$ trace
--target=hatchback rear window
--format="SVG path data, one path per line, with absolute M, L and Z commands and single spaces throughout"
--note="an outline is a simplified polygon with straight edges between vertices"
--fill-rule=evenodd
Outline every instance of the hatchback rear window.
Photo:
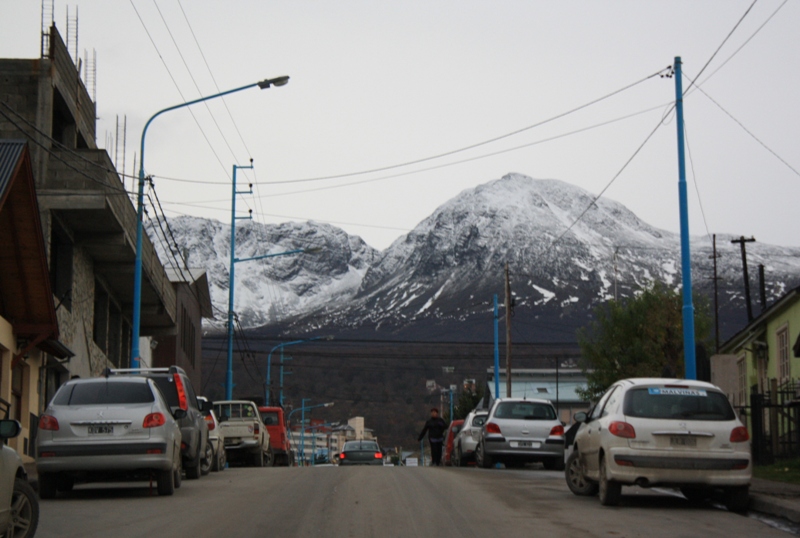
M 92 382 L 90 383 L 80 383 L 67 386 L 54 399 L 53 404 L 74 406 L 83 405 L 116 405 L 150 403 L 156 400 L 149 385 L 145 383 L 113 382 Z
M 501 402 L 497 407 L 494 414 L 494 418 L 508 419 L 531 420 L 556 420 L 556 415 L 552 406 L 544 403 L 530 402 L 524 401 L 522 402 Z
M 174 408 L 180 406 L 177 390 L 171 376 L 153 376 L 152 379 L 156 383 L 166 399 L 169 406 Z
M 682 419 L 716 421 L 730 421 L 735 419 L 735 414 L 726 396 L 720 392 L 691 388 L 672 388 L 650 387 L 629 390 L 626 394 L 623 406 L 623 413 L 628 416 L 644 418 L 677 420 Z
M 351 442 L 346 442 L 343 448 L 343 451 L 378 451 L 378 447 L 377 443 L 373 442 L 349 441 Z

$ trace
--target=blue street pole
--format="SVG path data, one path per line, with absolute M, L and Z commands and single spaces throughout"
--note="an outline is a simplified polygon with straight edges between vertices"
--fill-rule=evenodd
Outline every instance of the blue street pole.
M 494 371 L 495 398 L 499 398 L 499 322 L 498 299 L 497 293 L 494 297 Z
M 252 185 L 249 191 L 237 191 L 236 186 L 236 175 L 237 169 L 253 169 L 252 159 L 250 166 L 243 166 L 233 165 L 232 180 L 231 225 L 230 252 L 229 285 L 228 331 L 227 366 L 225 391 L 227 400 L 233 399 L 233 343 L 234 327 L 233 323 L 234 319 L 234 297 L 235 279 L 234 275 L 236 258 L 235 257 L 235 229 L 236 220 L 247 218 L 252 218 L 252 214 L 247 217 L 236 217 L 236 198 L 237 194 L 252 194 Z
M 271 79 L 266 79 L 262 81 L 197 99 L 162 109 L 149 118 L 144 127 L 141 138 L 140 151 L 140 162 L 138 178 L 136 250 L 135 256 L 134 281 L 131 346 L 131 367 L 138 368 L 140 359 L 140 347 L 139 343 L 141 328 L 142 259 L 143 225 L 145 174 L 144 168 L 145 140 L 148 127 L 155 118 L 166 112 L 247 89 L 257 87 L 264 89 L 274 86 L 282 86 L 288 83 L 290 77 L 284 76 Z
M 685 158 L 683 104 L 681 57 L 675 57 L 676 120 L 678 144 L 680 225 L 683 302 L 683 326 L 684 348 L 685 378 L 693 380 L 697 378 L 696 369 L 695 344 L 694 311 L 692 293 L 691 262 L 688 211 L 688 199 L 685 166 Z
M 296 340 L 279 344 L 273 347 L 269 352 L 267 361 L 266 370 L 265 405 L 270 406 L 271 386 L 271 356 L 274 351 L 281 348 L 281 357 L 283 357 L 283 347 L 294 345 L 317 340 L 333 340 L 332 336 L 318 336 L 309 338 Z M 281 254 L 290 254 L 300 252 L 313 252 L 313 249 L 308 249 L 304 250 L 287 252 Z M 281 406 L 282 404 L 282 394 L 281 396 Z M 282 363 L 283 358 L 281 360 Z
M 287 418 L 287 424 L 289 423 L 292 415 L 297 411 L 301 411 L 301 419 L 302 423 L 301 428 L 301 460 L 303 459 L 304 453 L 304 442 L 305 420 L 305 411 L 315 408 L 322 407 L 332 407 L 334 404 L 334 402 L 330 402 L 306 407 L 305 402 L 311 398 L 301 399 L 301 408 L 297 409 L 293 409 L 289 414 Z
M 452 423 L 454 419 L 453 414 L 453 392 L 452 387 L 449 392 L 450 400 L 450 415 L 449 413 L 450 422 Z
M 280 376 L 280 384 L 279 403 L 280 407 L 283 407 L 283 403 L 284 399 L 283 397 L 284 391 L 283 393 L 284 385 L 284 376 L 292 374 L 289 372 L 284 372 L 284 361 L 283 350 L 281 350 Z M 292 360 L 292 357 L 286 357 L 285 360 Z

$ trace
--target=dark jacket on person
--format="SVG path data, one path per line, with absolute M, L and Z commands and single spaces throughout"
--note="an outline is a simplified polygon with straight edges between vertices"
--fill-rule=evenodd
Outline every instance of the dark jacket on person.
M 447 423 L 440 417 L 431 418 L 426 422 L 424 427 L 418 438 L 421 442 L 427 431 L 430 442 L 442 442 L 446 431 L 448 427 Z

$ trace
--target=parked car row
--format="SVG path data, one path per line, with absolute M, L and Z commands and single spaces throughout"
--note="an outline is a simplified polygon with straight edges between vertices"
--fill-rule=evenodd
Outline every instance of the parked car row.
M 454 421 L 449 428 L 444 463 L 462 467 L 473 461 L 480 467 L 491 468 L 501 462 L 508 468 L 519 467 L 529 462 L 541 462 L 547 470 L 564 470 L 568 487 L 577 496 L 598 496 L 603 505 L 611 506 L 619 504 L 623 486 L 678 488 L 686 498 L 694 502 L 720 498 L 730 510 L 739 512 L 747 509 L 752 471 L 751 445 L 747 429 L 738 418 L 727 397 L 717 386 L 701 381 L 655 378 L 624 379 L 612 385 L 589 411 L 574 414 L 575 423 L 566 431 L 548 400 L 508 398 L 497 398 L 488 409 L 475 409 L 462 421 Z
M 225 423 L 235 405 L 239 413 L 246 407 L 252 419 L 248 436 L 253 437 L 253 427 L 261 447 L 269 445 L 253 402 L 212 402 L 197 396 L 187 375 L 180 367 L 167 368 L 107 369 L 101 378 L 73 379 L 61 386 L 40 418 L 36 443 L 36 462 L 40 498 L 50 499 L 73 488 L 76 483 L 112 480 L 155 480 L 159 495 L 172 495 L 175 489 L 180 487 L 184 472 L 187 479 L 198 479 L 212 471 L 223 471 L 233 446 L 231 442 L 243 443 L 241 438 L 225 439 Z M 215 414 L 215 410 L 227 410 L 225 415 Z

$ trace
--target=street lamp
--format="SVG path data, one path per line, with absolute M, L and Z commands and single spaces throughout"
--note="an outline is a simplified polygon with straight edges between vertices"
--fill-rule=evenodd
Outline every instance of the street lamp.
M 266 370 L 265 405 L 270 406 L 271 386 L 271 356 L 274 351 L 280 348 L 281 350 L 281 365 L 284 359 L 283 354 L 283 348 L 289 346 L 317 340 L 332 340 L 333 336 L 327 335 L 329 336 L 319 336 L 282 343 L 275 346 L 271 349 L 268 355 Z M 280 404 L 282 405 L 282 395 Z
M 305 445 L 304 447 L 305 435 L 305 411 L 315 408 L 322 407 L 328 408 L 334 406 L 334 402 L 330 402 L 311 406 L 305 406 L 305 402 L 310 400 L 310 398 L 305 398 L 301 400 L 301 407 L 298 409 L 293 409 L 287 418 L 287 423 L 289 423 L 292 415 L 297 411 L 301 411 L 301 461 L 304 461 L 304 453 Z
M 262 80 L 262 81 L 197 99 L 162 109 L 149 118 L 145 125 L 142 133 L 140 149 L 140 160 L 138 184 L 136 249 L 134 275 L 133 312 L 131 359 L 131 365 L 134 369 L 139 367 L 140 355 L 139 343 L 141 322 L 142 262 L 143 220 L 144 190 L 145 178 L 144 167 L 145 139 L 148 127 L 155 118 L 166 112 L 247 89 L 256 87 L 264 89 L 274 86 L 283 86 L 289 82 L 288 75 L 275 78 Z

